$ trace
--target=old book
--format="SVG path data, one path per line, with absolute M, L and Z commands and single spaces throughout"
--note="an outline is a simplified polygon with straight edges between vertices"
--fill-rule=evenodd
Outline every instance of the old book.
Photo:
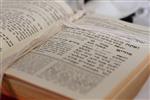
M 2 71 L 1 78 L 3 74 L 2 86 L 5 91 L 9 91 L 10 95 L 22 100 L 69 100 L 67 99 L 94 100 L 103 99 L 128 100 L 134 98 L 134 97 L 140 89 L 145 81 L 148 77 L 150 72 L 149 65 L 149 31 L 147 27 L 144 27 L 127 23 L 103 16 L 93 15 L 89 15 L 83 11 L 73 10 L 65 1 L 53 0 L 26 0 L 28 1 L 13 3 L 8 2 L 3 6 L 1 20 L 2 24 L 1 31 L 1 43 L 2 43 L 0 51 L 2 57 L 1 64 Z

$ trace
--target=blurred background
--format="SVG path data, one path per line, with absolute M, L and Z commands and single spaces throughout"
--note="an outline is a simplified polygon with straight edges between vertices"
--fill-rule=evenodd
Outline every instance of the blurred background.
M 74 10 L 83 9 L 87 10 L 85 11 L 91 14 L 97 14 L 112 17 L 116 19 L 119 19 L 136 24 L 139 24 L 145 26 L 150 26 L 150 0 L 64 0 L 69 3 Z
M 150 0 L 85 0 L 86 6 L 86 10 L 90 12 L 91 14 L 91 12 L 96 13 L 102 15 L 110 16 L 110 17 L 122 19 L 122 20 L 135 23 L 136 24 L 138 24 L 146 26 L 150 26 Z

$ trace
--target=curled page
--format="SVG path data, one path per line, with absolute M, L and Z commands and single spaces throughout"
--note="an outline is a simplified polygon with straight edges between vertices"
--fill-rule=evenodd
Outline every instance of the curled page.
M 1 22 L 0 31 L 0 39 L 1 43 L 0 48 L 0 55 L 1 59 L 0 63 L 1 71 L 0 75 L 1 74 L 0 78 L 2 79 L 2 76 L 4 72 L 10 64 L 20 57 L 20 56 L 36 46 L 42 42 L 42 41 L 46 41 L 48 37 L 60 30 L 61 22 L 63 20 L 68 19 L 73 15 L 73 11 L 72 10 L 63 0 L 59 1 L 55 0 L 37 0 L 39 1 L 33 0 L 7 0 L 3 2 L 3 7 L 2 5 L 1 11 L 0 24 Z

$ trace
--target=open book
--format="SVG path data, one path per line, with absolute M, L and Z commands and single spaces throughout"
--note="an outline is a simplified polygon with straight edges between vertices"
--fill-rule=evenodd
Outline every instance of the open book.
M 10 1 L 3 5 L 1 12 L 2 16 L 0 21 L 2 24 L 0 33 L 1 45 L 0 49 L 1 57 L 1 77 L 4 75 L 2 83 L 3 88 L 17 98 L 23 100 L 52 100 L 75 99 L 88 100 L 108 99 L 127 100 L 133 98 L 139 90 L 149 75 L 150 71 L 149 66 L 149 32 L 148 28 L 131 24 L 102 16 L 94 15 L 90 15 L 81 10 L 74 10 L 64 0 L 25 0 L 24 2 L 17 0 L 17 4 Z

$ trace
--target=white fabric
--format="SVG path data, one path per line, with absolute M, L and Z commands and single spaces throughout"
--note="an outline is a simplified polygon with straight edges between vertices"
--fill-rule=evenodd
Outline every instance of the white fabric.
M 143 4 L 146 4 L 150 1 L 146 0 L 93 0 L 89 1 L 86 5 L 86 10 L 90 13 L 96 13 L 96 14 L 108 16 L 116 18 L 122 18 L 128 16 L 130 14 L 131 14 L 136 11 L 139 7 L 143 6 Z

